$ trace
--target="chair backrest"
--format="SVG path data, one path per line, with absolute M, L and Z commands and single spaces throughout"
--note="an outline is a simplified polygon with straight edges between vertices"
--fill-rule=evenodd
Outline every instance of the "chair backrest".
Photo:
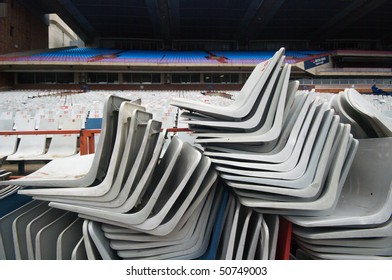
M 76 118 L 64 118 L 60 120 L 60 126 L 59 124 L 60 129 L 65 130 L 80 130 L 82 127 L 82 119 Z
M 0 119 L 0 131 L 2 130 L 7 131 L 11 131 L 13 128 L 14 123 L 13 119 Z
M 45 119 L 41 119 L 38 126 L 38 130 L 58 130 L 59 126 L 59 120 L 57 119 L 49 119 L 43 118 Z
M 14 129 L 17 131 L 31 131 L 35 130 L 35 120 L 32 118 L 16 118 L 14 122 Z

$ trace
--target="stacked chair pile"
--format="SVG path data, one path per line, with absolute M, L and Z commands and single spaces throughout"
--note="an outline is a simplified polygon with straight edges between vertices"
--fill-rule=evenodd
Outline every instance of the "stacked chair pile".
M 289 82 L 290 66 L 284 64 L 284 50 L 280 49 L 268 63 L 258 65 L 242 89 L 248 90 L 241 95 L 247 100 L 238 99 L 231 106 L 230 112 L 204 104 L 197 104 L 178 99 L 173 100 L 172 104 L 188 111 L 181 115 L 187 118 L 189 128 L 195 131 L 196 138 L 195 142 L 203 145 L 205 155 L 209 156 L 226 184 L 231 187 L 241 204 L 262 213 L 279 214 L 293 214 L 308 216 L 320 216 L 329 214 L 334 208 L 356 151 L 359 142 L 351 136 L 349 125 L 340 124 L 338 116 L 324 103 L 306 93 L 298 92 L 298 82 Z M 262 73 L 261 78 L 254 75 Z
M 355 259 L 392 258 L 391 235 L 392 191 L 391 158 L 391 127 L 388 119 L 371 109 L 350 90 L 334 97 L 329 104 L 306 92 L 298 91 L 298 81 L 290 81 L 291 67 L 285 62 L 285 49 L 280 49 L 272 58 L 257 65 L 233 103 L 225 107 L 176 98 L 170 102 L 181 110 L 181 116 L 195 137 L 194 146 L 176 136 L 168 140 L 161 121 L 154 120 L 152 115 L 141 106 L 119 97 L 109 96 L 104 105 L 101 136 L 95 154 L 53 160 L 38 171 L 20 179 L 0 182 L 4 186 L 22 186 L 17 195 L 34 199 L 26 204 L 11 209 L 0 218 L 0 258 L 5 259 L 248 259 L 275 259 L 281 215 L 293 223 L 297 258 Z
M 329 216 L 315 217 L 286 216 L 286 218 L 295 224 L 294 231 L 294 237 L 299 249 L 301 257 L 320 259 L 392 259 L 392 225 L 391 221 L 392 207 L 392 177 L 391 173 L 392 159 L 390 155 L 392 148 L 392 138 L 379 138 L 360 139 L 358 150 L 338 201 L 335 209 Z
M 335 96 L 330 102 L 331 107 L 337 111 L 343 122 L 352 126 L 353 136 L 359 140 L 359 146 L 335 209 L 330 215 L 321 217 L 302 217 L 293 215 L 285 217 L 295 224 L 294 235 L 298 258 L 331 259 L 392 259 L 392 225 L 391 221 L 392 207 L 392 176 L 391 172 L 392 160 L 391 154 L 392 148 L 392 119 L 379 111 L 354 89 L 347 89 Z
M 392 214 L 392 177 L 390 173 L 391 159 L 391 119 L 376 110 L 352 88 L 333 97 L 329 103 L 321 102 L 316 96 L 297 90 L 299 84 L 289 81 L 290 66 L 283 64 L 284 50 L 280 50 L 268 63 L 257 66 L 233 104 L 223 108 L 179 99 L 172 100 L 172 105 L 184 110 L 182 117 L 196 138 L 195 143 L 202 145 L 205 155 L 210 157 L 221 179 L 230 187 L 241 207 L 247 207 L 258 213 L 283 215 L 295 225 L 295 240 L 301 254 L 311 258 L 327 258 L 331 259 L 350 258 L 366 259 L 391 257 L 390 232 L 384 231 Z M 347 232 L 347 239 L 335 232 Z M 242 225 L 248 215 L 242 214 Z M 262 78 L 256 78 L 256 73 L 262 73 Z
M 115 259 L 119 258 L 128 259 L 136 258 L 157 259 L 192 259 L 202 257 L 207 251 L 219 209 L 224 200 L 223 188 L 217 188 L 217 172 L 211 167 L 211 160 L 189 144 L 173 136 L 164 154 L 162 149 L 166 139 L 166 131 L 161 132 L 161 122 L 152 119 L 152 114 L 145 111 L 144 107 L 118 97 L 109 96 L 104 107 L 103 129 L 96 153 L 92 155 L 71 157 L 52 161 L 39 170 L 20 179 L 2 182 L 2 184 L 17 184 L 24 187 L 18 194 L 33 197 L 33 201 L 4 215 L 0 220 L 1 225 L 1 259 Z M 70 231 L 75 233 L 72 239 L 68 237 Z M 137 246 L 144 248 L 141 254 Z
M 7 185 L 3 186 L 0 186 L 0 199 L 6 198 L 7 197 L 13 194 L 19 190 L 20 188 L 19 186 Z M 8 180 L 8 179 L 12 172 L 9 172 L 3 169 L 0 169 L 0 181 Z
M 363 96 L 354 89 L 350 88 L 334 96 L 330 101 L 330 106 L 336 110 L 341 118 L 342 123 L 351 124 L 353 136 L 358 139 L 392 137 L 392 118 L 381 112 L 374 106 Z

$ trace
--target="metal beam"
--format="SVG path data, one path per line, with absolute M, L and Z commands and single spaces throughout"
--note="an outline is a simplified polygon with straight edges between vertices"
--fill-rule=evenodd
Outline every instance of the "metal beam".
M 247 35 L 247 39 L 255 37 L 258 34 L 267 26 L 271 19 L 275 16 L 277 12 L 284 3 L 287 0 L 264 0 L 260 6 L 255 16 L 249 25 Z
M 327 39 L 334 35 L 338 33 L 343 29 L 352 24 L 356 22 L 360 19 L 365 16 L 378 7 L 386 2 L 388 0 L 371 0 L 373 1 L 365 0 L 358 0 L 354 1 L 329 21 L 325 24 L 319 29 L 311 35 L 311 39 L 321 39 L 319 38 Z
M 171 46 L 172 36 L 171 25 L 171 21 L 170 10 L 168 0 L 158 0 L 158 7 L 161 30 L 161 33 L 163 38 L 164 45 L 168 47 Z
M 145 0 L 146 5 L 148 10 L 149 17 L 153 28 L 155 38 L 161 38 L 162 36 L 160 20 L 160 17 L 158 7 L 158 0 Z
M 171 28 L 172 32 L 172 40 L 173 38 L 178 39 L 180 36 L 180 5 L 179 0 L 168 0 L 169 9 L 170 21 Z
M 179 16 L 179 11 L 178 9 L 179 5 L 178 1 L 174 1 L 166 0 L 146 0 L 148 10 L 150 19 L 153 25 L 154 35 L 155 38 L 159 38 L 163 40 L 165 46 L 170 46 L 172 41 L 172 23 L 171 25 L 172 20 L 177 20 L 176 17 L 177 17 L 176 12 L 177 12 Z M 171 9 L 173 9 L 173 14 L 171 14 Z
M 247 10 L 246 11 L 237 28 L 235 34 L 235 38 L 239 40 L 239 41 L 243 41 L 246 40 L 246 36 L 249 25 L 252 19 L 255 17 L 259 10 L 264 0 L 253 0 L 249 5 Z

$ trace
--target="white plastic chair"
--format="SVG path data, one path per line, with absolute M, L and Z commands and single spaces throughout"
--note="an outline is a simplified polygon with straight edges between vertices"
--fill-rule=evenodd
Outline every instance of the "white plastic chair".
M 16 152 L 11 155 L 7 157 L 7 161 L 22 161 L 30 157 L 41 155 L 45 152 L 46 144 L 46 135 L 20 135 L 20 140 Z M 20 119 L 19 121 L 15 121 L 15 125 L 17 130 L 22 131 L 35 131 L 35 123 L 34 119 Z
M 112 152 L 113 144 L 115 140 L 115 132 L 117 128 L 118 118 L 118 111 L 121 104 L 128 99 L 117 97 L 112 95 L 108 95 L 104 103 L 104 112 L 103 124 L 101 134 L 101 141 L 99 141 L 95 154 L 81 156 L 79 155 L 62 159 L 53 160 L 37 171 L 22 178 L 5 182 L 0 182 L 0 184 L 12 184 L 24 186 L 81 187 L 86 187 L 98 182 L 102 181 L 106 174 Z

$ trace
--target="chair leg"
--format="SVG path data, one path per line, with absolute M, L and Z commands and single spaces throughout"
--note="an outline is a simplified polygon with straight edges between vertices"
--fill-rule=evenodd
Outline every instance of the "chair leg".
M 18 162 L 18 171 L 20 175 L 24 174 L 25 172 L 25 161 L 23 160 L 19 161 Z

